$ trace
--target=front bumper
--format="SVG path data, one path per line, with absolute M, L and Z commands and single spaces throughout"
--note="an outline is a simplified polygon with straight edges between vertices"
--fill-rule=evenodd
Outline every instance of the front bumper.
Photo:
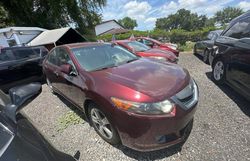
M 194 90 L 193 96 L 191 101 L 183 102 L 176 96 L 171 99 L 176 102 L 175 109 L 175 116 L 165 115 L 154 115 L 156 116 L 148 115 L 142 115 L 121 111 L 116 114 L 116 123 L 119 135 L 123 144 L 128 147 L 140 151 L 149 151 L 162 149 L 183 142 L 185 139 L 187 134 L 191 131 L 192 127 L 192 123 L 194 115 L 198 101 L 198 88 L 196 85 L 193 90 Z

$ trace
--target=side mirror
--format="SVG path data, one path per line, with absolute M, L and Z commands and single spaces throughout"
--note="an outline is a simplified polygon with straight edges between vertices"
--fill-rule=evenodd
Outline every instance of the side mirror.
M 42 90 L 41 85 L 40 83 L 32 83 L 30 84 L 12 88 L 9 90 L 10 100 L 11 98 L 11 103 L 7 104 L 4 108 L 3 110 L 4 114 L 8 117 L 14 122 L 16 123 L 16 114 L 27 104 L 40 94 Z
M 72 65 L 68 64 L 64 64 L 59 67 L 61 67 L 61 71 L 66 74 L 69 75 L 70 75 L 70 74 L 72 70 Z

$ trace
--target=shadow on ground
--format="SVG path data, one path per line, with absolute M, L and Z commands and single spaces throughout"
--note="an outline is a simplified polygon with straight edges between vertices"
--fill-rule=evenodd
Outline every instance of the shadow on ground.
M 133 158 L 140 161 L 150 160 L 156 160 L 161 159 L 172 156 L 172 155 L 176 154 L 182 150 L 182 145 L 184 144 L 180 144 L 180 145 L 171 146 L 171 147 L 160 150 L 149 152 L 140 152 L 129 148 L 122 145 L 119 145 L 113 146 L 120 150 L 126 155 L 131 158 Z
M 70 102 L 60 95 L 56 93 L 54 94 L 69 108 L 73 111 L 86 122 L 88 122 L 88 120 L 83 112 L 77 107 Z
M 223 85 L 220 85 L 214 84 L 218 87 L 232 100 L 235 102 L 244 114 L 250 117 L 250 102 L 248 101 L 242 96 L 233 89 L 228 85 L 227 84 Z M 212 72 L 207 72 L 206 74 L 207 78 L 211 80 L 212 82 Z

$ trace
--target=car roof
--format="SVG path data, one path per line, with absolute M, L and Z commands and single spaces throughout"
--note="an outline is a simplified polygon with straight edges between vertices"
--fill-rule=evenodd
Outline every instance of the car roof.
M 97 46 L 102 46 L 106 44 L 106 45 L 111 43 L 96 42 L 84 42 L 82 43 L 74 43 L 61 45 L 59 46 L 64 46 L 70 48 L 78 48 L 82 47 Z
M 113 42 L 117 42 L 120 43 L 118 42 L 122 43 L 133 42 L 132 40 L 131 40 L 117 40 Z

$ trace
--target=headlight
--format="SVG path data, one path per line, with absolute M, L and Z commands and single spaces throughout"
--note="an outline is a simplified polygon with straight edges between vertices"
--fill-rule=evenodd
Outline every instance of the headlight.
M 159 60 L 166 61 L 166 58 L 165 57 L 155 56 L 150 56 L 150 58 L 154 58 Z
M 153 103 L 142 103 L 127 101 L 123 100 L 113 97 L 111 99 L 115 106 L 126 111 L 134 112 L 135 113 L 148 115 L 167 114 L 172 113 L 170 112 L 174 111 L 174 104 L 167 100 L 161 102 Z

